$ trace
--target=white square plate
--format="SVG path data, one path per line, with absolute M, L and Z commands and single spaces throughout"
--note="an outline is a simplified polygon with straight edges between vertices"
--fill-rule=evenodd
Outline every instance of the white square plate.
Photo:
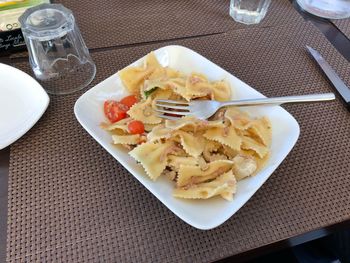
M 0 149 L 2 149 L 14 142 L 26 133 L 40 118 L 47 108 L 49 101 L 49 97 L 40 84 L 29 75 L 16 68 L 0 63 Z
M 254 116 L 266 116 L 271 120 L 272 128 L 272 135 L 271 156 L 265 168 L 255 176 L 238 182 L 237 191 L 232 202 L 227 201 L 220 198 L 214 198 L 207 200 L 185 200 L 172 197 L 173 185 L 167 178 L 160 178 L 154 182 L 148 178 L 143 169 L 133 158 L 128 155 L 126 150 L 112 145 L 111 135 L 99 127 L 101 122 L 106 121 L 103 112 L 103 102 L 107 99 L 120 99 L 128 94 L 117 73 L 116 73 L 94 87 L 81 96 L 77 101 L 74 108 L 75 114 L 79 122 L 91 135 L 98 142 L 138 180 L 166 206 L 174 213 L 183 220 L 194 227 L 204 230 L 211 229 L 218 226 L 224 222 L 243 206 L 262 185 L 284 159 L 293 147 L 299 137 L 299 126 L 295 119 L 285 110 L 278 106 L 247 107 L 243 109 Z M 197 53 L 185 47 L 179 46 L 166 46 L 155 51 L 156 56 L 161 64 L 178 70 L 187 74 L 194 72 L 204 73 L 212 81 L 225 79 L 230 83 L 235 98 L 243 99 L 250 98 L 259 98 L 264 96 L 231 74 Z M 132 66 L 141 65 L 144 57 L 129 65 Z

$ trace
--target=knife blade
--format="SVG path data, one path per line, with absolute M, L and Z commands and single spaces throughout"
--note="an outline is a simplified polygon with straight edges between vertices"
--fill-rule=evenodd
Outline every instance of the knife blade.
M 319 52 L 309 46 L 306 46 L 309 52 L 318 64 L 328 78 L 331 82 L 337 91 L 341 96 L 346 103 L 349 110 L 350 110 L 350 90 L 345 84 L 342 80 L 333 69 L 321 55 Z

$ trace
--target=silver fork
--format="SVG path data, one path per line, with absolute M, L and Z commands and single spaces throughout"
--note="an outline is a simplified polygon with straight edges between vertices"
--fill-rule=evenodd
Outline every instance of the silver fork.
M 158 117 L 172 120 L 176 120 L 183 116 L 187 116 L 189 115 L 194 116 L 200 119 L 206 119 L 212 116 L 216 111 L 222 107 L 229 106 L 245 106 L 268 105 L 280 105 L 286 103 L 294 103 L 311 102 L 328 101 L 336 99 L 334 93 L 326 93 L 324 94 L 316 94 L 295 96 L 291 96 L 268 98 L 246 99 L 242 100 L 228 101 L 222 102 L 211 100 L 194 100 L 189 102 L 185 101 L 165 100 L 156 100 L 156 104 L 154 104 L 158 107 L 154 110 L 158 113 Z M 170 116 L 165 114 L 171 114 Z

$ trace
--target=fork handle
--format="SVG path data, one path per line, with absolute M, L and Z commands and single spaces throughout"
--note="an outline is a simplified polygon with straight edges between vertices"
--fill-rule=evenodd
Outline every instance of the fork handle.
M 228 106 L 245 106 L 262 105 L 266 104 L 279 105 L 286 103 L 295 103 L 312 102 L 327 101 L 334 100 L 336 96 L 332 93 L 325 93 L 323 94 L 299 95 L 300 96 L 288 96 L 280 97 L 268 98 L 248 99 L 231 101 L 221 102 L 221 107 Z

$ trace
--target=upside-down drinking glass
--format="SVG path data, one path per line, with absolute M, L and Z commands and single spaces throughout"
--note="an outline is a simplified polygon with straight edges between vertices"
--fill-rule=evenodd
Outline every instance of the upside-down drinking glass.
M 266 14 L 271 1 L 272 0 L 231 0 L 230 3 L 230 15 L 235 21 L 246 24 L 256 24 L 260 23 L 263 18 L 264 18 Z
M 60 4 L 42 4 L 27 10 L 19 19 L 22 27 L 22 31 L 25 39 L 29 54 L 29 61 L 36 77 L 49 94 L 66 94 L 74 92 L 87 86 L 94 78 L 96 71 L 96 67 L 89 54 L 89 52 L 84 42 L 74 17 L 71 11 Z

